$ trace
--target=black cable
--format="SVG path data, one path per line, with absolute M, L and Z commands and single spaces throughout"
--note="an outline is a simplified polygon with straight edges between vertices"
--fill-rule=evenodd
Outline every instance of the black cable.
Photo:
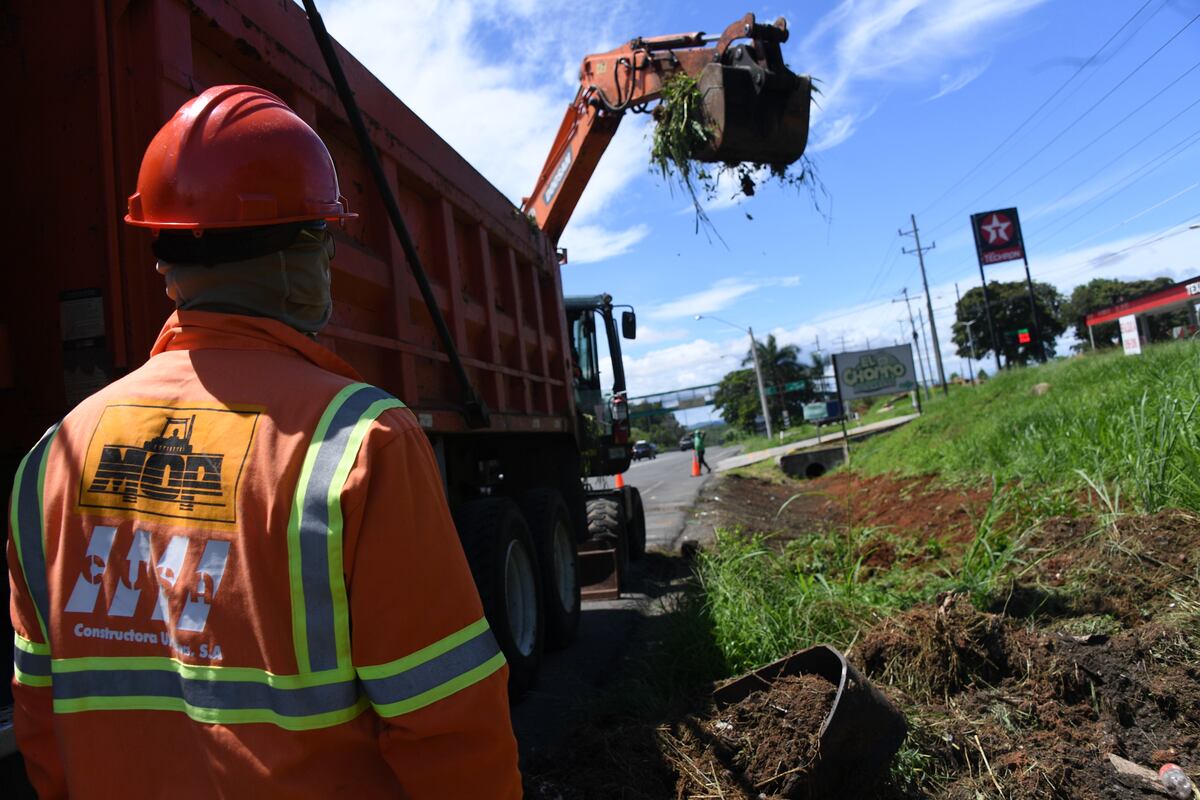
M 955 189 L 964 183 L 983 166 L 987 164 L 993 156 L 1007 144 L 1022 130 L 1056 97 L 1114 41 L 1120 34 L 1154 0 L 1147 0 L 1138 10 L 1114 33 L 1067 79 L 994 148 L 945 191 L 917 214 L 921 216 L 935 206 Z
M 482 428 L 490 426 L 490 414 L 485 403 L 473 386 L 458 353 L 451 333 L 442 315 L 399 207 L 387 181 L 379 156 L 372 142 L 353 94 L 333 48 L 331 39 L 312 0 L 303 0 L 308 20 L 357 140 L 363 156 L 372 174 L 386 211 L 404 252 L 412 273 L 464 394 L 463 416 L 470 428 Z
M 1007 170 L 1005 176 L 930 229 L 931 233 L 958 219 L 960 214 L 971 207 L 1007 181 L 1020 170 L 1044 152 L 1129 80 L 1200 18 L 1199 13 L 1186 23 L 1166 41 L 1128 73 L 1116 84 L 1031 156 L 1015 167 Z
M 1074 150 L 1071 155 L 1029 183 L 1012 193 L 1017 197 L 1077 157 L 1106 136 L 1122 124 L 1132 118 L 1139 112 L 1188 75 L 1200 67 L 1200 61 L 1198 61 L 1189 68 L 1136 108 L 1128 113 L 1098 136 L 1082 147 Z M 1164 126 L 1180 116 L 1183 112 L 1170 119 Z M 1197 103 L 1193 103 L 1183 110 L 1188 110 Z M 1163 125 L 1155 130 L 1161 130 Z

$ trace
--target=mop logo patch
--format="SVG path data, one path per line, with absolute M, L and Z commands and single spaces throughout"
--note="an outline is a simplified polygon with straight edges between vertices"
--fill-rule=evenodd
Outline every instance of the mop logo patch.
M 236 522 L 236 500 L 241 474 L 252 442 L 259 410 L 123 404 L 106 407 L 89 444 L 80 486 L 79 509 L 105 509 L 197 521 L 229 523 Z

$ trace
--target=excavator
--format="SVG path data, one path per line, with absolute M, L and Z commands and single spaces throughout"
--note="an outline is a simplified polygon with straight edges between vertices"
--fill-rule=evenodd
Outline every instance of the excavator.
M 782 59 L 781 46 L 790 36 L 783 18 L 770 25 L 759 24 L 750 12 L 715 37 L 699 32 L 634 39 L 612 51 L 585 56 L 580 69 L 580 84 L 573 101 L 568 106 L 531 196 L 522 200 L 521 212 L 533 219 L 555 248 L 599 161 L 627 112 L 649 113 L 651 104 L 662 98 L 664 86 L 681 74 L 695 79 L 701 96 L 700 117 L 710 137 L 691 157 L 704 162 L 765 164 L 779 170 L 801 158 L 807 143 L 813 80 L 790 71 Z M 579 563 L 585 598 L 603 599 L 617 597 L 631 558 L 636 558 L 645 548 L 645 521 L 640 496 L 634 487 L 594 485 L 585 480 L 589 539 L 580 546 Z M 599 372 L 576 380 L 576 406 L 580 409 L 606 409 L 595 417 L 603 433 L 597 437 L 597 451 L 619 453 L 622 458 L 602 465 L 595 475 L 618 474 L 628 466 L 628 417 L 625 381 L 609 295 L 566 298 L 568 330 L 606 328 L 614 367 L 613 382 L 607 403 L 603 401 Z M 560 262 L 567 254 L 559 248 Z
M 779 18 L 772 25 L 759 24 L 750 12 L 715 37 L 699 32 L 653 37 L 639 37 L 611 51 L 586 56 L 581 64 L 579 89 L 565 113 L 532 194 L 522 201 L 522 213 L 532 216 L 551 241 L 557 243 L 599 161 L 627 112 L 646 113 L 671 79 L 681 73 L 696 79 L 702 100 L 701 117 L 711 136 L 706 145 L 691 155 L 698 161 L 731 164 L 749 162 L 783 168 L 799 159 L 807 145 L 812 91 L 812 78 L 793 73 L 783 61 L 781 46 L 790 36 L 785 19 Z

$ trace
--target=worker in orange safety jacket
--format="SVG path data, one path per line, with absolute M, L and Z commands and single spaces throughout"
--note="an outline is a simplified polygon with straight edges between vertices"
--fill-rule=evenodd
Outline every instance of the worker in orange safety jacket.
M 331 223 L 352 217 L 339 193 L 332 159 L 318 136 L 275 95 L 249 86 L 216 86 L 187 102 L 154 138 L 145 154 L 126 222 L 155 230 L 154 252 L 177 310 L 166 322 L 146 364 L 90 397 L 49 430 L 24 459 L 14 481 L 8 556 L 15 632 L 15 732 L 32 783 L 41 798 L 514 798 L 522 794 L 507 701 L 507 666 L 490 631 L 450 516 L 432 449 L 411 412 L 311 338 L 330 318 Z

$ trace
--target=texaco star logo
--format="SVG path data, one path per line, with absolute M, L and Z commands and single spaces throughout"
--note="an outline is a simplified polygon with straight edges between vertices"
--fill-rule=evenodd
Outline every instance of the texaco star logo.
M 1006 244 L 1012 237 L 1012 223 L 1004 214 L 993 213 L 988 221 L 980 227 L 981 232 L 986 236 L 988 245 Z

